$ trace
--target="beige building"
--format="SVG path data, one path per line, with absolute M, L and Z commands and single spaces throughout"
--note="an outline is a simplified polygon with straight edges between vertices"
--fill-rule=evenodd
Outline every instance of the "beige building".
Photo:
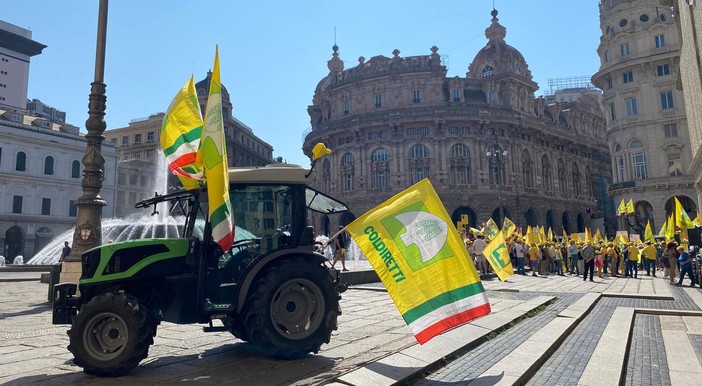
M 25 109 L 27 102 L 27 95 L 29 76 L 30 58 L 41 53 L 46 46 L 33 40 L 32 39 L 32 31 L 0 20 L 0 106 L 4 105 L 14 108 Z
M 693 177 L 687 171 L 693 161 L 683 95 L 676 87 L 680 57 L 680 41 L 677 27 L 670 9 L 657 0 L 602 0 L 600 4 L 600 25 L 602 36 L 598 51 L 601 62 L 600 70 L 592 77 L 593 83 L 604 91 L 603 102 L 607 124 L 607 140 L 611 151 L 614 182 L 608 189 L 615 203 L 632 198 L 637 214 L 620 218 L 620 228 L 642 232 L 647 220 L 651 221 L 652 228 L 657 231 L 674 208 L 672 197 L 676 196 L 693 216 L 697 208 Z
M 160 155 L 160 134 L 164 113 L 157 113 L 146 118 L 132 120 L 127 127 L 110 129 L 104 133 L 107 142 L 117 146 L 120 158 L 117 185 L 117 216 L 123 217 L 133 213 L 135 203 L 143 199 L 153 196 L 155 192 L 164 195 L 167 185 L 159 186 L 163 180 L 156 177 L 168 175 L 168 186 L 177 186 L 179 181 L 167 172 L 167 166 Z M 222 109 L 227 146 L 228 163 L 230 167 L 239 166 L 262 166 L 272 162 L 273 147 L 255 135 L 252 129 L 231 115 L 232 105 L 226 88 L 222 86 Z M 202 111 L 204 112 L 209 92 L 211 72 L 195 85 Z
M 678 88 L 682 90 L 687 108 L 687 120 L 689 131 L 689 142 L 692 153 L 692 161 L 686 171 L 694 178 L 696 194 L 696 200 L 698 204 L 702 201 L 702 74 L 701 66 L 702 48 L 702 9 L 697 2 L 683 0 L 679 1 L 668 0 L 661 3 L 674 7 L 681 45 L 678 80 Z
M 309 155 L 315 143 L 324 142 L 334 151 L 316 167 L 315 186 L 350 205 L 351 212 L 339 218 L 320 217 L 314 220 L 319 233 L 329 234 L 336 222 L 346 224 L 386 199 L 426 177 L 430 178 L 454 222 L 467 214 L 472 227 L 493 218 L 499 222 L 504 214 L 520 226 L 542 225 L 558 233 L 582 231 L 595 218 L 602 218 L 607 211 L 606 187 L 611 175 L 610 161 L 605 136 L 605 123 L 597 98 L 586 95 L 578 102 L 550 104 L 534 95 L 537 88 L 523 54 L 505 42 L 506 30 L 497 20 L 497 11 L 493 10 L 492 24 L 484 31 L 488 42 L 476 55 L 465 76 L 448 78 L 436 46 L 429 55 L 401 57 L 399 50 L 393 50 L 393 57 L 375 56 L 368 60 L 360 57 L 356 66 L 346 69 L 336 45 L 328 63 L 329 73 L 319 82 L 308 110 L 312 128 L 305 138 L 303 149 Z

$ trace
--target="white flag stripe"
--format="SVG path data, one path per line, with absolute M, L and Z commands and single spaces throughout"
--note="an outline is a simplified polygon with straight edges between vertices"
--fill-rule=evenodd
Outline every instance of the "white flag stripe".
M 415 335 L 421 332 L 440 321 L 452 316 L 459 314 L 468 310 L 488 303 L 488 299 L 485 292 L 482 292 L 466 298 L 460 299 L 453 303 L 448 304 L 428 313 L 408 325 Z

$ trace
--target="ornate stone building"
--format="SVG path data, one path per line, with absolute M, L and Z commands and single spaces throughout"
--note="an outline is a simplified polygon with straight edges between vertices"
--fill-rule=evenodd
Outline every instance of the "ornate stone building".
M 601 62 L 600 70 L 592 77 L 593 83 L 603 90 L 603 102 L 607 124 L 607 139 L 611 153 L 614 182 L 608 189 L 615 203 L 632 198 L 637 213 L 620 219 L 620 228 L 641 232 L 649 219 L 654 230 L 658 230 L 674 208 L 672 197 L 676 195 L 690 215 L 694 218 L 697 207 L 693 176 L 687 171 L 693 161 L 684 96 L 676 87 L 680 60 L 680 40 L 677 27 L 669 6 L 665 6 L 660 0 L 602 0 L 600 4 L 600 26 L 602 34 L 598 51 Z
M 318 141 L 326 143 L 334 151 L 316 168 L 315 183 L 321 191 L 330 193 L 349 204 L 352 212 L 337 218 L 320 217 L 315 219 L 317 229 L 329 235 L 333 222 L 345 224 L 395 194 L 426 177 L 430 178 L 454 222 L 467 213 L 472 227 L 492 218 L 501 223 L 502 212 L 520 226 L 542 225 L 560 234 L 563 227 L 569 233 L 583 230 L 595 218 L 602 218 L 606 208 L 606 185 L 611 177 L 610 159 L 605 139 L 605 123 L 598 100 L 586 94 L 579 101 L 549 104 L 533 95 L 537 87 L 522 53 L 505 43 L 506 29 L 498 23 L 497 11 L 493 10 L 492 24 L 484 31 L 489 42 L 476 55 L 465 76 L 448 78 L 437 48 L 432 46 L 430 55 L 402 57 L 397 49 L 391 57 L 375 56 L 368 60 L 360 57 L 356 66 L 346 69 L 335 45 L 328 65 L 329 74 L 320 81 L 315 91 L 312 105 L 308 107 L 312 128 L 305 138 L 303 148 L 307 155 Z

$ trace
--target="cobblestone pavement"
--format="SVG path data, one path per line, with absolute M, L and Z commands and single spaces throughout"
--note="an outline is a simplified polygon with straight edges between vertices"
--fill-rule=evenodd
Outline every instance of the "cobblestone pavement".
M 527 385 L 576 385 L 581 377 L 599 340 L 601 332 L 606 326 L 617 307 L 626 307 L 671 310 L 699 310 L 699 308 L 680 287 L 671 287 L 670 291 L 676 300 L 661 300 L 621 297 L 602 297 L 591 311 L 566 338 L 555 352 L 546 360 L 529 380 Z M 548 306 L 537 315 L 522 320 L 490 341 L 484 343 L 422 379 L 413 381 L 411 385 L 467 385 L 516 348 L 532 334 L 555 317 L 561 311 L 581 297 L 582 293 L 536 292 L 523 292 L 497 295 L 500 291 L 491 291 L 488 297 L 503 296 L 510 296 L 514 299 L 524 299 L 540 295 L 556 296 L 557 300 Z M 671 384 L 659 317 L 655 315 L 636 314 L 626 369 L 626 385 L 667 385 Z M 691 342 L 702 363 L 702 337 L 690 335 Z

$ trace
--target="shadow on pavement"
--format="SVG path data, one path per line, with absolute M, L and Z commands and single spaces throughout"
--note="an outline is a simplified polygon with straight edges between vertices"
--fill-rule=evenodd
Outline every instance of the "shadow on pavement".
M 20 316 L 24 316 L 38 314 L 43 312 L 50 311 L 52 307 L 51 304 L 44 303 L 42 304 L 29 305 L 27 309 L 20 311 L 7 313 L 3 312 L 0 312 L 0 320 Z

